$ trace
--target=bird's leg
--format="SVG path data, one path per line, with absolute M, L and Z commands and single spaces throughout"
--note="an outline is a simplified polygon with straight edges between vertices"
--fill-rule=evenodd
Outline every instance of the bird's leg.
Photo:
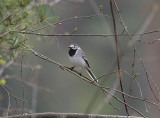
M 80 76 L 82 76 L 82 74 L 83 68 L 81 68 Z
M 74 66 L 69 69 L 72 71 L 73 71 L 74 67 Z

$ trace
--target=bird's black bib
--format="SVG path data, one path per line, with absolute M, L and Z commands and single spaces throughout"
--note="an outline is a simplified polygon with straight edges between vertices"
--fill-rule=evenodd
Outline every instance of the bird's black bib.
M 77 49 L 75 49 L 75 50 L 70 48 L 69 53 L 69 54 L 71 57 L 75 54 Z

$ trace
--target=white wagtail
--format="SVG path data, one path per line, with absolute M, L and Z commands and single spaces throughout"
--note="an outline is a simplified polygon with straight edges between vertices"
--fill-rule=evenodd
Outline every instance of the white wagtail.
M 82 69 L 85 68 L 87 72 L 93 80 L 93 81 L 98 82 L 98 80 L 95 75 L 94 75 L 90 69 L 90 66 L 85 55 L 85 54 L 80 47 L 76 44 L 71 44 L 69 47 L 69 53 L 68 51 L 69 57 L 69 59 L 70 61 L 73 66 L 71 69 L 72 69 L 73 71 L 74 67 L 78 67 L 81 68 L 81 72 L 82 74 Z

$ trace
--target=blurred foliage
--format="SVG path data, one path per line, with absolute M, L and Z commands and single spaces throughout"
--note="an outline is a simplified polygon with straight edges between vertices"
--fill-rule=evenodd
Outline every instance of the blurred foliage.
M 2 65 L 6 64 L 6 61 L 1 59 L 0 60 L 0 65 Z
M 25 50 L 24 47 L 26 40 L 28 39 L 26 35 L 25 34 L 11 33 L 7 33 L 10 31 L 22 31 L 28 27 L 32 22 L 32 18 L 34 17 L 35 13 L 33 10 L 26 6 L 32 1 L 30 0 L 1 0 L 0 5 L 0 43 L 0 54 L 1 58 L 0 62 L 1 64 L 5 62 L 5 60 L 7 60 L 15 57 L 15 53 L 21 51 L 21 50 Z
M 31 5 L 32 0 L 0 0 L 0 60 L 1 58 L 0 63 L 1 65 L 5 63 L 6 60 L 15 59 L 15 55 L 17 52 L 26 51 L 26 46 L 30 46 L 26 44 L 27 39 L 28 41 L 28 37 L 27 35 L 14 32 L 15 31 L 20 31 L 33 30 L 33 26 L 37 26 L 45 20 L 47 20 L 43 23 L 49 23 L 52 19 L 52 21 L 56 19 L 57 21 L 57 17 L 47 18 L 45 17 L 47 9 L 47 5 L 41 5 L 40 2 L 37 5 L 36 3 Z
M 44 12 L 46 12 L 47 6 L 46 4 L 44 7 L 41 5 L 40 5 L 38 10 L 39 10 L 38 14 L 41 22 L 45 19 L 47 18 L 43 15 L 47 13 Z
M 31 45 L 29 39 L 31 38 L 30 36 L 26 34 L 19 33 L 17 32 L 24 31 L 29 32 L 33 32 L 33 30 L 40 27 L 44 25 L 50 25 L 52 21 L 57 21 L 58 17 L 55 16 L 47 18 L 47 14 L 46 16 L 49 7 L 46 5 L 41 4 L 42 1 L 33 2 L 32 0 L 0 0 L 0 65 L 2 70 L 5 69 L 1 74 L 1 75 L 5 75 L 9 73 L 9 75 L 12 75 L 9 71 L 9 67 L 3 68 L 2 64 L 3 65 L 5 66 L 9 60 L 16 59 L 17 55 L 23 52 L 23 54 L 28 51 L 30 51 L 25 47 L 31 47 Z M 14 81 L 11 85 L 10 82 L 6 81 L 6 77 L 1 77 L 0 80 L 0 85 L 8 86 L 10 88 L 17 86 L 18 81 Z M 5 94 L 1 93 L 0 94 L 0 108 L 4 107 L 8 104 L 8 100 L 2 98 L 4 97 L 5 98 Z M 40 66 L 36 66 L 34 70 L 37 70 L 41 68 Z M 0 110 L 0 114 L 2 115 L 5 110 Z M 16 67 L 18 68 L 11 70 L 13 71 L 20 68 L 21 67 Z M 16 75 L 16 72 L 13 72 L 13 74 L 14 75 Z M 19 93 L 17 89 L 15 93 Z

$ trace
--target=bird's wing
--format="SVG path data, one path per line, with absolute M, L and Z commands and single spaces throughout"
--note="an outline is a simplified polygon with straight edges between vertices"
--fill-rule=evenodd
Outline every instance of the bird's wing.
M 90 68 L 90 66 L 87 59 L 85 55 L 82 55 L 82 57 L 85 61 L 89 68 Z
M 83 52 L 81 48 L 79 51 L 80 54 L 81 52 L 82 57 L 85 61 L 88 67 L 90 68 L 90 66 L 86 57 L 84 52 Z

